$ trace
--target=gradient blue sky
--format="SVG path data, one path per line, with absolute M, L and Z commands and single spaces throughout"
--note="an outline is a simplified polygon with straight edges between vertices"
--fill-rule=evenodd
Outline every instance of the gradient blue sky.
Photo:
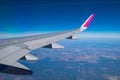
M 47 32 L 51 32 L 69 30 L 74 29 L 80 26 L 86 19 L 89 15 L 93 13 L 95 14 L 95 18 L 93 20 L 86 33 L 109 33 L 120 34 L 120 1 L 118 0 L 0 0 L 0 33 L 3 34 L 5 33 L 10 34 L 18 34 L 34 32 L 36 33 Z

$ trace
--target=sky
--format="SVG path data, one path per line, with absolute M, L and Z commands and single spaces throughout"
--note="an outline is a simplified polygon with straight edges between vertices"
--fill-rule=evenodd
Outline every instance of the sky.
M 120 34 L 120 1 L 118 0 L 0 0 L 0 37 L 6 37 L 10 34 L 14 35 L 18 35 L 23 34 L 21 35 L 29 34 L 55 32 L 60 31 L 71 30 L 80 27 L 84 21 L 88 18 L 90 14 L 94 13 L 95 15 L 95 16 L 92 22 L 87 30 L 82 33 L 85 34 L 94 34 L 94 36 L 99 36 L 96 34 L 101 34 L 101 36 L 104 36 L 106 33 L 106 36 L 117 36 L 117 38 Z

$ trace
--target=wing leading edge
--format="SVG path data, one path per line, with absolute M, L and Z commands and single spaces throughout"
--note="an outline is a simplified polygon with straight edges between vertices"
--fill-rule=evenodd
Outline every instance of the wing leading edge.
M 30 51 L 35 49 L 38 48 L 42 47 L 43 48 L 63 48 L 65 47 L 56 43 L 54 42 L 56 42 L 63 39 L 75 39 L 79 38 L 75 35 L 78 33 L 83 31 L 87 29 L 94 16 L 94 14 L 91 14 L 88 19 L 84 22 L 80 28 L 73 30 L 72 30 L 61 32 L 46 34 L 33 36 L 23 37 L 7 39 L 0 40 L 0 72 L 12 74 L 21 75 L 27 75 L 32 74 L 32 71 L 30 69 L 23 65 L 18 62 L 17 61 L 21 59 L 22 60 L 37 60 L 38 58 L 30 54 L 28 54 Z

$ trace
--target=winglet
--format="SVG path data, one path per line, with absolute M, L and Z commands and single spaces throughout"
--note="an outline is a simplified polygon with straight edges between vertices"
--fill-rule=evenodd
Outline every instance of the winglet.
M 93 18 L 95 14 L 93 14 L 95 13 L 91 14 L 88 18 L 82 25 L 80 29 L 80 31 L 82 31 L 86 29 L 87 29 Z

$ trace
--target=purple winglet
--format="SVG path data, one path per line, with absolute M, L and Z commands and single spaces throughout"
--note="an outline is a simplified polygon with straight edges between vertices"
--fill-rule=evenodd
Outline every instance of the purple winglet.
M 94 14 L 91 14 L 89 18 L 84 22 L 82 26 L 84 27 L 88 27 L 94 16 Z

